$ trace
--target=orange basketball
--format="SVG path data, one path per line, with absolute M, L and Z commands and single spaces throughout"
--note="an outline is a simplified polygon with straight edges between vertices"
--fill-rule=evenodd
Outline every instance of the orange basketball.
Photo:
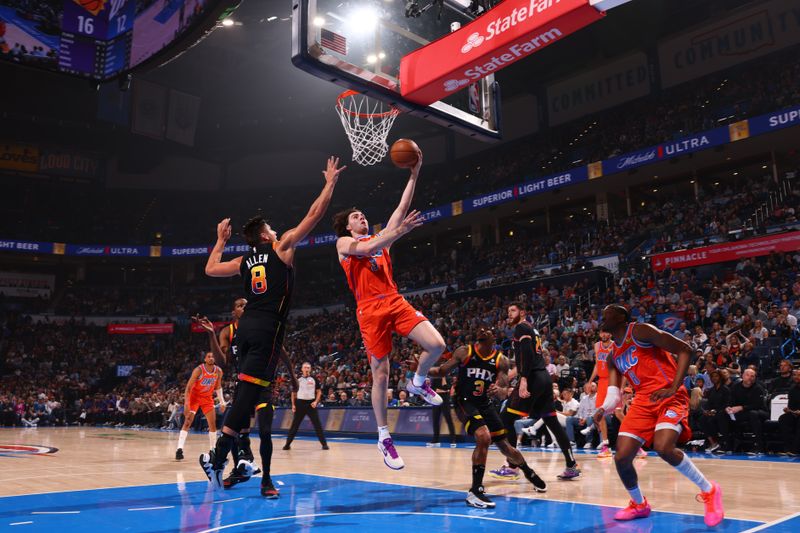
M 390 156 L 394 165 L 400 168 L 410 168 L 417 164 L 421 151 L 418 146 L 413 140 L 407 139 L 399 139 L 392 144 L 390 151 Z
M 77 0 L 77 3 L 93 15 L 97 15 L 103 8 L 106 0 Z

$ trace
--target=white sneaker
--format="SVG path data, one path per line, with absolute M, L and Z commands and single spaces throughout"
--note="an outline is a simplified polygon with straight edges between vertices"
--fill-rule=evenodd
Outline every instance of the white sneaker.
M 590 426 L 586 428 L 585 428 L 579 432 L 583 435 L 586 436 L 590 434 L 594 431 L 594 426 Z
M 594 448 L 598 450 L 600 449 L 604 446 L 608 446 L 608 441 L 602 441 Z
M 405 465 L 394 445 L 391 437 L 378 442 L 377 446 L 383 457 L 384 463 L 390 468 L 394 470 L 401 470 Z
M 592 447 L 592 443 L 591 441 L 587 441 L 587 442 L 583 447 L 583 449 L 591 449 Z
M 535 435 L 535 430 L 533 430 L 532 426 L 522 428 L 521 432 L 525 435 L 530 437 L 534 437 Z
M 437 406 L 441 405 L 444 399 L 431 388 L 429 380 L 426 379 L 422 386 L 418 387 L 414 385 L 413 380 L 409 380 L 406 387 L 407 392 L 419 396 L 430 405 Z

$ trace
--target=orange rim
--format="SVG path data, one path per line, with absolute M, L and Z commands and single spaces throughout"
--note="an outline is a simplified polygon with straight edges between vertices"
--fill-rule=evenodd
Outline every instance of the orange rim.
M 395 105 L 389 104 L 390 110 L 382 113 L 362 113 L 354 112 L 344 107 L 343 102 L 345 98 L 363 94 L 353 90 L 348 90 L 338 95 L 336 106 L 346 113 L 352 116 L 356 116 L 362 118 L 382 118 L 401 113 L 400 112 Z

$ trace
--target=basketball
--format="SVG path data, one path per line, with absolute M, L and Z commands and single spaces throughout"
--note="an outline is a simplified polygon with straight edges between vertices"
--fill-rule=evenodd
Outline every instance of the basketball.
M 392 144 L 390 151 L 390 156 L 394 165 L 400 168 L 411 168 L 416 164 L 421 153 L 421 151 L 418 146 L 413 140 L 407 139 L 399 139 Z
M 106 0 L 79 0 L 79 4 L 92 14 L 96 16 L 103 8 Z

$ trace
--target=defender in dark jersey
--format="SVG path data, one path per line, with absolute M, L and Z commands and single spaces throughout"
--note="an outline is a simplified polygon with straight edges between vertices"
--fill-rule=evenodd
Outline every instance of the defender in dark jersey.
M 244 227 L 242 233 L 251 250 L 245 255 L 226 262 L 221 261 L 225 246 L 232 233 L 230 219 L 224 219 L 217 225 L 217 241 L 209 257 L 205 271 L 207 275 L 214 277 L 230 277 L 241 274 L 248 302 L 237 329 L 235 349 L 240 361 L 235 398 L 215 449 L 211 453 L 200 455 L 200 463 L 215 489 L 223 489 L 223 474 L 228 456 L 241 430 L 248 425 L 254 407 L 258 418 L 263 475 L 260 494 L 268 498 L 276 498 L 280 495 L 270 480 L 270 465 L 272 452 L 271 427 L 274 408 L 271 404 L 272 384 L 281 355 L 291 296 L 294 285 L 294 261 L 295 247 L 313 230 L 328 208 L 339 174 L 345 167 L 338 168 L 338 158 L 330 157 L 324 174 L 326 184 L 304 218 L 296 227 L 285 232 L 280 239 L 263 217 L 254 217 Z
M 525 309 L 521 304 L 513 303 L 507 307 L 508 316 L 507 323 L 513 330 L 512 348 L 518 379 L 517 385 L 513 390 L 504 410 L 501 414 L 510 444 L 516 446 L 516 433 L 513 425 L 516 420 L 530 416 L 543 419 L 544 423 L 554 436 L 565 457 L 566 469 L 558 478 L 564 480 L 574 479 L 580 476 L 580 471 L 574 458 L 571 446 L 565 430 L 558 421 L 553 403 L 552 380 L 547 371 L 541 347 L 541 339 L 538 332 L 525 319 Z M 516 479 L 519 475 L 514 467 L 509 464 L 491 472 L 491 476 L 502 479 Z
M 506 438 L 506 431 L 498 413 L 490 401 L 490 396 L 502 396 L 507 389 L 509 362 L 505 356 L 494 348 L 495 336 L 491 329 L 480 328 L 477 335 L 477 344 L 462 346 L 455 350 L 453 357 L 440 366 L 432 368 L 428 374 L 432 376 L 447 376 L 452 369 L 458 367 L 455 403 L 456 414 L 465 426 L 466 431 L 475 437 L 476 447 L 472 455 L 472 485 L 467 494 L 466 503 L 470 506 L 483 509 L 496 507 L 494 503 L 486 496 L 483 486 L 483 479 L 489 446 L 493 441 L 509 463 L 522 470 L 537 492 L 546 492 L 546 484 L 527 464 L 523 456 Z

